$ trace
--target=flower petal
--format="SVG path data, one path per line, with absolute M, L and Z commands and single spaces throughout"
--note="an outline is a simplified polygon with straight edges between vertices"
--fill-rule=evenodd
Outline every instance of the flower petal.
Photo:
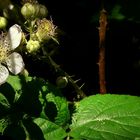
M 19 74 L 24 68 L 24 63 L 22 57 L 19 53 L 13 52 L 15 53 L 13 53 L 10 55 L 9 55 L 7 60 L 6 61 L 8 68 L 10 71 L 11 72 L 16 75 L 17 74 Z
M 9 29 L 7 37 L 8 41 L 10 41 L 10 48 L 13 50 L 19 46 L 22 38 L 22 30 L 20 26 L 16 24 L 11 27 Z
M 6 82 L 7 79 L 9 75 L 9 73 L 6 67 L 0 64 L 0 85 Z

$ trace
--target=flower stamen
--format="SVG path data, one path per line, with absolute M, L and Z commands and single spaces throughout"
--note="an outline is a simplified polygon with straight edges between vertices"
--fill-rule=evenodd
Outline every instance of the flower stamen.
M 10 48 L 9 48 L 3 45 L 5 44 L 1 41 L 0 42 L 0 63 L 3 63 L 8 57 L 10 50 Z
M 37 24 L 38 24 L 38 26 L 36 34 L 39 40 L 39 41 L 43 41 L 48 40 L 51 38 L 55 37 L 56 36 L 56 32 L 57 26 L 54 25 L 52 19 L 50 20 L 48 20 L 44 18 L 45 19 L 39 20 Z

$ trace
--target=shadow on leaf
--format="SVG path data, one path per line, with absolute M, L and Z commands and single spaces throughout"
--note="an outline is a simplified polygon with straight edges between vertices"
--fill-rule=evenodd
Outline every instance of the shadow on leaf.
M 29 136 L 27 136 L 31 139 L 38 140 L 45 140 L 43 136 L 42 130 L 41 130 L 39 126 L 36 125 L 36 124 L 29 120 L 25 120 L 24 119 L 23 124 L 25 127 L 27 131 Z

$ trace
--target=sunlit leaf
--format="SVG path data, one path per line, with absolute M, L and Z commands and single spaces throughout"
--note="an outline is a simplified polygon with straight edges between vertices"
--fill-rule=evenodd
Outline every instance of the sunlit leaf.
M 9 75 L 8 80 L 7 78 L 7 83 L 8 83 L 12 86 L 15 91 L 21 90 L 21 88 L 22 86 L 20 77 L 18 76 Z
M 81 139 L 92 140 L 131 140 L 136 138 L 140 138 L 140 99 L 139 97 L 123 95 L 111 95 L 107 94 L 109 95 L 99 95 L 87 97 L 77 104 L 77 109 L 75 114 L 74 114 L 72 123 L 71 128 L 70 136 Z

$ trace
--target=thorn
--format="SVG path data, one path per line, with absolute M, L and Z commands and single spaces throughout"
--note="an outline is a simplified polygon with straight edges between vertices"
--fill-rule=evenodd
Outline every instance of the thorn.
M 77 98 L 78 99 L 80 99 L 80 95 L 78 93 Z
M 100 30 L 100 27 L 96 27 L 96 29 Z
M 76 76 L 74 75 L 72 75 L 68 77 L 70 77 L 71 78 Z
M 82 79 L 78 79 L 73 82 L 76 83 Z
M 82 89 L 80 88 L 84 88 L 82 87 L 86 84 L 84 83 L 78 88 Z

